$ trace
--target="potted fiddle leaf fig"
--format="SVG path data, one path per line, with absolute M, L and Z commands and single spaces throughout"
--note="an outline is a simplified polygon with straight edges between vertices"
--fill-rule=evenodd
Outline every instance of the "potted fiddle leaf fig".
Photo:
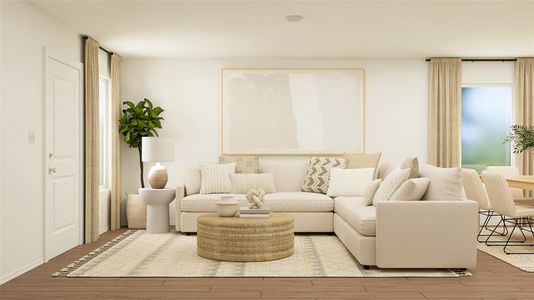
M 145 98 L 135 104 L 130 101 L 123 102 L 125 107 L 122 111 L 122 115 L 119 121 L 119 130 L 123 137 L 124 141 L 132 148 L 137 148 L 139 161 L 141 187 L 145 188 L 143 172 L 142 151 L 142 138 L 147 137 L 158 136 L 157 130 L 162 128 L 161 122 L 164 118 L 159 115 L 165 110 L 158 106 L 154 106 L 149 99 Z M 127 203 L 126 212 L 129 228 L 146 228 L 146 205 L 141 200 L 138 194 L 132 194 L 128 193 L 127 198 Z
M 525 151 L 534 153 L 534 126 L 530 125 L 512 125 L 510 134 L 506 137 L 505 142 L 511 142 L 513 146 L 513 152 L 517 154 L 525 152 Z

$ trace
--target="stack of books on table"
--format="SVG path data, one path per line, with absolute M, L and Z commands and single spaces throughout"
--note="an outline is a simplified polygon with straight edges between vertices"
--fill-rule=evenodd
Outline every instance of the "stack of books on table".
M 268 218 L 270 215 L 270 209 L 267 207 L 257 208 L 241 207 L 240 210 L 240 217 L 243 218 Z

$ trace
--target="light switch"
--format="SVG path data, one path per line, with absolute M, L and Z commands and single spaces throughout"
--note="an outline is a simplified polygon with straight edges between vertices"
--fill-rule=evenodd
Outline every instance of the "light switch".
M 28 143 L 31 144 L 35 144 L 35 138 L 36 140 L 35 131 L 28 131 Z

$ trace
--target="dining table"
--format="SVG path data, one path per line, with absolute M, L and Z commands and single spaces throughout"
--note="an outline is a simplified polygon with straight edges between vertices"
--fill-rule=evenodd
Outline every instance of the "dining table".
M 519 188 L 525 190 L 534 190 L 534 176 L 517 176 L 515 177 L 511 177 L 506 179 L 509 186 L 515 188 Z

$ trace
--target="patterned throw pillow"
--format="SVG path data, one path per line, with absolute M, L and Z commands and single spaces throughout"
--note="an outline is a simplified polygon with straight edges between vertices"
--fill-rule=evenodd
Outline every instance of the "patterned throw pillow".
M 326 194 L 328 190 L 330 177 L 330 170 L 333 168 L 346 168 L 347 164 L 347 160 L 344 158 L 315 157 L 314 157 L 310 159 L 309 167 L 306 174 L 304 182 L 302 186 L 302 191 L 306 192 L 310 192 L 321 193 Z
M 232 156 L 222 155 L 224 156 L 219 156 L 218 161 L 220 164 L 229 163 L 236 163 L 236 168 L 235 173 L 250 174 L 260 173 L 259 172 L 258 156 L 249 155 L 237 156 Z
M 373 206 L 380 202 L 388 201 L 395 192 L 405 181 L 409 179 L 410 169 L 400 170 L 402 169 L 397 169 L 387 176 L 380 185 L 374 196 L 373 201 Z
M 201 183 L 200 194 L 211 194 L 226 193 L 230 193 L 232 189 L 232 184 L 231 180 L 230 175 L 235 173 L 236 163 L 220 164 L 207 163 L 205 164 L 201 164 Z

